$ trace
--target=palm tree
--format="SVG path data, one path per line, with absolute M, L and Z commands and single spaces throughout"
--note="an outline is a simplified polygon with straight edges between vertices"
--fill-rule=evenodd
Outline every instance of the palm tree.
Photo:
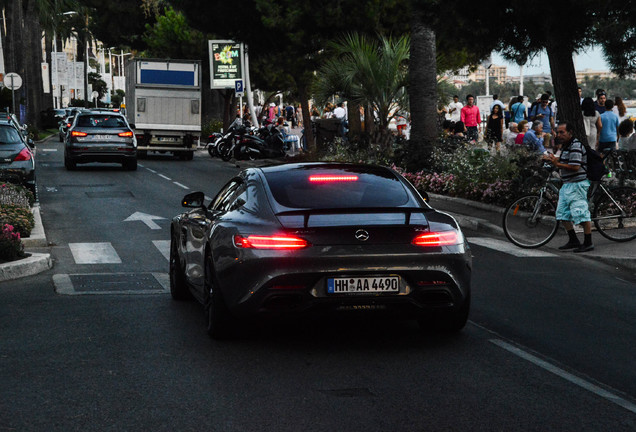
M 350 33 L 330 45 L 335 55 L 325 62 L 318 72 L 314 90 L 318 100 L 325 101 L 335 94 L 339 94 L 355 106 L 371 107 L 377 113 L 380 123 L 380 136 L 385 136 L 389 133 L 388 124 L 398 109 L 407 107 L 407 98 L 406 87 L 408 80 L 409 36 L 394 38 L 382 36 L 376 39 L 355 33 Z

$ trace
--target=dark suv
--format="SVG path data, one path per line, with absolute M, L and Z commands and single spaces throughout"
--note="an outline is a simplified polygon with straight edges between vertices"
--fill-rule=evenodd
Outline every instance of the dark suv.
M 0 181 L 4 181 L 24 186 L 36 195 L 36 180 L 34 155 L 32 150 L 22 133 L 15 125 L 14 121 L 5 115 L 0 116 Z
M 114 112 L 94 111 L 85 111 L 77 114 L 74 119 L 72 124 L 67 133 L 67 138 L 65 142 L 65 167 L 69 170 L 75 169 L 77 164 L 96 162 L 113 163 L 121 163 L 125 170 L 137 170 L 137 144 L 134 132 L 123 115 Z

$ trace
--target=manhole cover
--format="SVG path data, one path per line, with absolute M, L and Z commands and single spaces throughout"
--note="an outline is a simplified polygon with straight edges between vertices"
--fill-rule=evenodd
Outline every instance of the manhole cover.
M 148 294 L 165 293 L 169 292 L 169 278 L 167 274 L 161 273 L 101 273 L 99 274 L 57 274 L 53 276 L 56 292 L 59 294 L 74 295 L 91 294 Z

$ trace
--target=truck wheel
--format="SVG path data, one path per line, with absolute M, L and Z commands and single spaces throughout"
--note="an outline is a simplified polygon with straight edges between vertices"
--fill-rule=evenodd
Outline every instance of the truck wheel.
M 186 155 L 185 161 L 186 160 L 190 161 L 193 160 L 194 155 L 194 151 L 188 151 Z

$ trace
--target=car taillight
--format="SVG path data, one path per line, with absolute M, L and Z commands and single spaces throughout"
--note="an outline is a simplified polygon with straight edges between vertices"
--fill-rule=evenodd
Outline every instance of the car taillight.
M 24 148 L 16 157 L 14 160 L 15 161 L 27 161 L 31 159 L 32 157 L 32 153 L 26 148 Z
M 251 235 L 245 237 L 238 235 L 234 235 L 234 243 L 236 247 L 243 248 L 266 249 L 276 249 L 280 250 L 289 249 L 300 249 L 309 246 L 309 244 L 306 240 L 296 237 L 284 235 L 263 236 Z
M 358 180 L 358 176 L 354 175 L 312 175 L 309 177 L 309 181 L 315 183 L 343 182 L 349 182 Z
M 72 131 L 71 134 L 72 137 L 86 137 L 88 134 L 84 132 L 76 131 Z
M 118 134 L 118 136 L 123 137 L 133 137 L 133 132 L 131 131 L 126 131 L 128 132 L 123 132 Z
M 432 232 L 421 234 L 413 239 L 412 244 L 419 246 L 438 246 L 455 245 L 460 243 L 460 237 L 457 231 L 444 231 L 442 232 Z

